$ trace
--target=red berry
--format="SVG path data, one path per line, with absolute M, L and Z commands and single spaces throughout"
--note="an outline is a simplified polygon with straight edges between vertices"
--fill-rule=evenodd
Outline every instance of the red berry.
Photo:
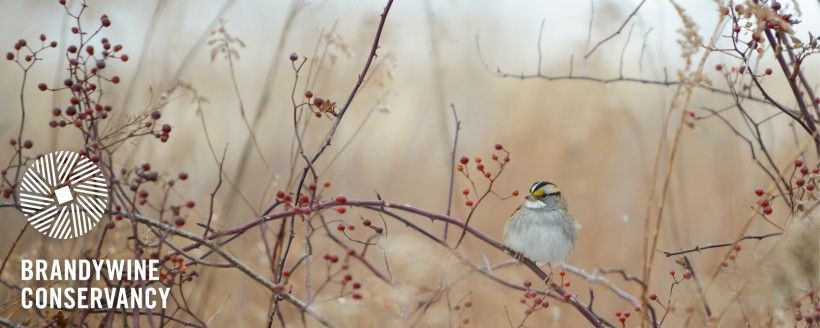
M 469 161 L 469 158 L 466 156 L 462 156 L 459 161 L 462 165 L 466 165 Z
M 683 278 L 686 279 L 690 279 L 692 276 L 691 272 L 687 271 L 686 270 L 683 274 Z
M 361 287 L 362 286 L 360 282 L 355 282 L 352 284 L 352 288 L 355 289 L 360 289 Z
M 464 188 L 466 189 L 463 189 L 462 193 L 466 196 L 467 195 L 469 195 L 470 191 L 468 188 Z
M 768 215 L 772 213 L 773 211 L 773 209 L 769 206 L 767 206 L 763 208 L 763 211 L 765 215 Z
M 765 68 L 765 74 L 767 75 L 771 75 L 773 72 L 771 68 L 767 68 L 766 70 Z
M 111 78 L 111 82 L 115 84 L 118 84 L 120 82 L 120 78 L 118 76 L 114 76 Z
M 41 91 L 46 91 L 48 88 L 46 84 L 45 83 L 41 83 L 38 85 L 38 89 Z
M 335 200 L 337 204 L 342 205 L 346 204 L 347 202 L 347 200 L 345 196 L 343 195 L 338 195 Z
M 340 207 L 336 208 L 336 211 L 340 214 L 344 214 L 346 211 L 347 210 L 343 207 Z
M 55 41 L 51 41 L 50 43 L 50 47 L 55 48 L 57 47 L 58 43 Z
M 344 231 L 346 228 L 347 227 L 343 224 L 339 224 L 337 227 L 337 230 L 340 231 Z
M 313 95 L 312 91 L 309 90 L 305 92 L 305 97 L 309 99 L 313 97 Z
M 532 286 L 532 282 L 528 280 L 524 282 L 523 285 L 528 288 Z
M 177 227 L 181 227 L 181 226 L 185 225 L 186 222 L 184 218 L 180 217 L 177 217 L 174 222 Z
M 657 300 L 657 295 L 654 293 L 652 293 L 648 295 L 649 299 L 653 301 Z
M 795 182 L 798 187 L 802 187 L 805 183 L 805 180 L 802 178 L 797 178 Z
M 761 188 L 756 188 L 755 191 L 754 191 L 757 196 L 762 196 L 764 194 L 764 190 Z
M 368 226 L 368 227 L 372 225 L 372 222 L 368 219 L 364 219 L 362 222 L 362 223 L 364 226 Z
M 805 176 L 805 174 L 806 176 L 809 172 L 808 168 L 804 166 L 805 167 L 801 167 L 800 170 L 801 175 Z
M 517 190 L 513 190 L 511 194 L 513 197 L 517 197 L 519 195 L 519 191 Z
M 352 296 L 353 299 L 356 300 L 361 300 L 363 298 L 361 294 L 357 293 L 353 293 Z
M 324 99 L 317 97 L 313 99 L 313 105 L 317 107 L 321 107 L 324 103 Z
M 721 71 L 723 69 L 723 65 L 721 64 L 717 64 L 715 67 L 715 68 L 717 71 Z
M 6 55 L 6 59 L 10 61 L 13 60 L 14 60 L 15 56 L 14 53 L 10 52 L 9 51 Z
M 291 53 L 289 57 L 290 61 L 294 62 L 295 61 L 299 59 L 298 54 L 294 53 Z
M 195 206 L 195 202 L 192 200 L 190 200 L 186 202 L 186 207 L 189 208 L 194 208 Z
M 467 200 L 465 203 L 466 206 L 471 207 L 474 205 L 473 201 L 471 200 Z
M 794 162 L 795 167 L 801 167 L 803 165 L 803 161 L 799 159 L 796 159 Z
M 771 8 L 776 11 L 780 9 L 781 8 L 781 4 L 778 2 L 774 2 L 771 4 Z
M 77 27 L 71 27 L 71 32 L 74 34 L 78 34 L 79 32 L 79 28 Z
M 22 145 L 24 149 L 31 149 L 33 146 L 33 142 L 30 140 L 25 140 Z
M 501 150 L 503 149 L 503 145 L 499 144 L 496 144 L 495 147 L 496 150 Z
M 121 61 L 126 62 L 128 61 L 129 57 L 127 54 L 122 54 L 120 57 Z

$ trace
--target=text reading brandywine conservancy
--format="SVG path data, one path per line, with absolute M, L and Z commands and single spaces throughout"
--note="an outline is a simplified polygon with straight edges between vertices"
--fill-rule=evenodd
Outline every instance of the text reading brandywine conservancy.
M 153 288 L 150 283 L 159 281 L 159 260 L 94 260 L 76 259 L 54 260 L 35 260 L 23 259 L 21 265 L 21 277 L 23 281 L 49 282 L 46 286 L 54 286 L 56 282 L 78 282 L 75 287 L 54 287 L 22 288 L 21 293 L 22 307 L 26 309 L 34 308 L 41 309 L 51 308 L 72 309 L 143 309 L 166 308 L 170 289 L 159 284 Z M 106 281 L 109 285 L 118 287 L 91 287 L 91 281 Z

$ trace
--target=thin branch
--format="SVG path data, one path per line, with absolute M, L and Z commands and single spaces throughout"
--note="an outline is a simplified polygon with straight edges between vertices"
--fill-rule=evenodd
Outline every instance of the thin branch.
M 639 10 L 644 4 L 647 0 L 642 0 L 629 15 L 623 22 L 619 28 L 612 34 L 595 44 L 595 46 L 584 55 L 585 59 L 589 58 L 597 49 L 599 47 L 613 38 L 620 34 L 625 27 L 632 18 L 636 15 Z
M 448 201 L 446 213 L 448 216 L 451 215 L 453 196 L 454 183 L 456 162 L 456 154 L 459 136 L 459 134 L 461 127 L 461 122 L 459 119 L 455 106 L 451 103 L 450 107 L 451 107 L 454 120 L 455 124 L 454 141 L 451 153 L 451 159 L 449 168 L 450 174 L 448 192 Z M 445 223 L 443 235 L 443 238 L 446 242 L 448 235 L 449 223 Z
M 699 245 L 689 249 L 675 252 L 671 251 L 660 251 L 667 257 L 668 257 L 690 253 L 695 252 L 700 252 L 707 249 L 727 247 L 733 246 L 737 245 L 740 241 L 751 239 L 758 240 L 762 240 L 771 237 L 775 236 L 779 236 L 783 234 L 782 232 L 777 232 L 761 235 L 749 235 L 739 238 L 732 242 L 712 244 L 709 244 L 701 246 Z

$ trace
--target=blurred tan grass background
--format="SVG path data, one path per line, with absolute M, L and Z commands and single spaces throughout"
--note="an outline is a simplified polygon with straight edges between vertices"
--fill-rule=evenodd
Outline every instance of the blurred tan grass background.
M 488 157 L 494 143 L 503 143 L 513 159 L 499 185 L 499 191 L 526 190 L 533 181 L 546 178 L 560 185 L 572 211 L 584 227 L 570 263 L 590 271 L 597 267 L 620 267 L 637 274 L 641 272 L 642 223 L 659 136 L 675 88 L 623 83 L 604 85 L 583 81 L 554 82 L 498 78 L 485 68 L 476 46 L 476 35 L 480 39 L 481 55 L 490 65 L 511 73 L 534 73 L 537 68 L 537 40 L 540 21 L 545 19 L 542 72 L 564 76 L 573 57 L 573 74 L 615 78 L 627 31 L 584 60 L 591 3 L 583 1 L 397 1 L 388 19 L 376 70 L 341 126 L 330 152 L 318 165 L 321 171 L 364 122 L 361 131 L 323 176 L 334 184 L 327 196 L 343 193 L 350 198 L 375 198 L 376 191 L 386 199 L 440 211 L 446 209 L 450 151 L 454 126 L 448 105 L 453 102 L 463 123 L 458 154 Z M 327 44 L 327 61 L 312 92 L 340 103 L 348 93 L 369 47 L 382 1 L 309 1 L 298 6 L 287 2 L 237 1 L 224 12 L 227 29 L 245 42 L 235 69 L 246 111 L 261 124 L 255 135 L 270 166 L 268 170 L 253 150 L 239 191 L 251 202 L 252 209 L 240 201 L 226 214 L 223 206 L 233 186 L 224 186 L 218 198 L 216 227 L 228 227 L 247 221 L 267 203 L 289 173 L 292 130 L 289 93 L 294 78 L 286 56 L 291 52 L 311 57 L 322 33 L 335 28 L 331 43 L 322 38 L 320 50 Z M 686 130 L 672 178 L 671 198 L 658 249 L 671 250 L 732 239 L 754 202 L 753 188 L 768 182 L 751 161 L 745 145 L 718 120 L 705 120 Z M 149 109 L 177 80 L 174 74 L 224 4 L 220 1 L 91 1 L 89 20 L 106 12 L 114 23 L 103 35 L 122 45 L 133 60 L 112 67 L 125 81 L 107 95 L 117 109 L 133 114 Z M 454 277 L 464 270 L 440 248 L 423 241 L 398 224 L 390 225 L 383 245 L 395 274 L 408 284 L 393 293 L 376 280 L 365 280 L 365 303 L 343 303 L 331 299 L 319 305 L 334 318 L 369 318 L 373 321 L 350 321 L 349 326 L 401 325 L 401 314 L 437 284 L 442 269 Z M 167 145 L 148 140 L 130 147 L 132 166 L 147 160 L 170 175 L 185 169 L 192 178 L 179 187 L 180 198 L 197 200 L 201 214 L 218 175 L 190 94 L 176 90 L 162 117 L 175 128 Z M 178 78 L 194 87 L 209 100 L 202 107 L 215 149 L 227 148 L 226 172 L 237 170 L 240 147 L 248 136 L 240 117 L 226 61 L 210 61 L 207 44 L 195 51 Z M 662 80 L 666 69 L 671 79 L 682 65 L 676 40 L 680 21 L 669 3 L 652 1 L 638 15 L 623 60 L 623 75 Z M 206 269 L 189 292 L 206 319 L 216 312 L 212 325 L 257 326 L 265 321 L 270 296 L 234 270 Z M 66 101 L 36 91 L 36 82 L 62 81 L 58 53 L 52 50 L 34 70 L 25 94 L 31 114 L 25 127 L 38 152 L 77 147 L 68 130 L 56 132 L 47 125 L 52 104 Z M 53 1 L 2 2 L 0 44 L 10 47 L 16 40 L 44 33 L 64 44 L 67 20 Z M 476 275 L 454 288 L 454 299 L 471 291 L 475 308 L 469 315 L 475 323 L 488 327 L 506 325 L 505 305 L 517 323 L 519 295 Z M 40 242 L 40 235 L 28 233 L 17 250 L 21 257 L 63 258 L 77 255 L 95 239 L 99 230 L 85 240 Z M 6 62 L 2 63 L 0 131 L 15 131 L 18 120 L 19 71 Z M 592 43 L 613 32 L 638 1 L 595 1 Z M 471 222 L 489 235 L 500 240 L 502 224 L 520 200 L 488 201 Z M 779 163 L 790 161 L 796 143 L 784 119 L 763 127 Z M 268 264 L 257 232 L 247 234 L 227 248 L 264 273 Z M 708 1 L 683 3 L 706 37 L 718 20 L 715 5 Z M 0 244 L 5 250 L 25 222 L 19 212 L 1 211 Z M 538 315 L 536 322 L 581 325 L 580 316 L 562 304 Z M 690 109 L 719 108 L 732 104 L 732 99 L 698 90 Z M 493 263 L 506 257 L 467 238 L 465 253 L 478 261 L 485 256 Z M 607 293 L 596 294 L 596 308 L 605 315 L 628 305 Z M 652 290 L 668 288 L 667 269 L 674 266 L 671 260 L 658 258 Z M 279 41 L 283 43 L 273 90 L 261 90 Z M 693 256 L 695 267 L 711 273 L 722 250 Z M 430 326 L 446 326 L 446 308 L 436 307 L 421 321 Z M 499 273 L 515 282 L 533 278 L 524 268 L 510 268 Z M 254 112 L 262 92 L 272 92 L 266 115 L 260 119 Z M 798 33 L 820 30 L 818 15 L 806 15 Z M 317 145 L 323 133 L 324 123 L 311 126 L 305 144 Z M 789 95 L 778 75 L 768 84 L 775 97 Z M 817 1 L 798 1 L 804 13 L 819 12 Z M 766 241 L 744 244 L 750 252 L 769 249 L 771 243 Z M 818 63 L 814 58 L 804 70 L 817 82 Z M 464 216 L 463 199 L 455 195 L 454 215 Z M 756 221 L 750 233 L 769 232 L 770 226 Z M 753 110 L 763 118 L 772 110 L 755 103 Z M 359 213 L 352 211 L 341 218 L 355 225 Z M 573 292 L 586 296 L 586 286 L 578 280 Z M 613 277 L 614 281 L 637 294 L 638 288 Z M 289 12 L 296 10 L 292 23 L 283 34 Z M 715 56 L 706 67 L 731 59 Z M 430 223 L 427 228 L 439 234 L 443 226 Z M 315 252 L 321 255 L 331 244 L 319 244 Z M 0 292 L 6 299 L 18 296 L 7 289 Z M 463 189 L 465 180 L 457 178 L 455 191 Z M 18 272 L 13 261 L 4 276 Z M 12 155 L 8 148 L 2 148 L 2 161 Z M 296 254 L 303 252 L 303 244 L 297 243 Z M 128 89 L 134 94 L 123 104 Z

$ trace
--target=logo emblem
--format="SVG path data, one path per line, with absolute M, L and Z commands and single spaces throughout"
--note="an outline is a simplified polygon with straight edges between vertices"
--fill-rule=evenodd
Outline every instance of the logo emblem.
M 58 151 L 43 155 L 29 166 L 23 177 L 19 190 L 19 199 L 22 210 L 29 224 L 39 232 L 52 238 L 63 239 L 77 238 L 87 233 L 99 222 L 109 205 L 108 185 L 99 167 L 80 154 L 68 151 Z

